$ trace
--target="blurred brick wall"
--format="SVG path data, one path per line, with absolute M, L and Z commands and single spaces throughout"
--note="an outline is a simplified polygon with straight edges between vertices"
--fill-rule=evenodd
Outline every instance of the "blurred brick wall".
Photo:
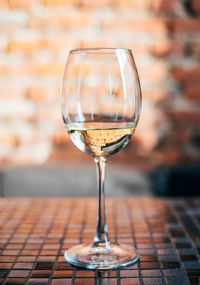
M 0 164 L 38 164 L 48 162 L 69 162 L 88 158 L 74 147 L 67 137 L 61 120 L 59 87 L 63 69 L 69 49 L 81 47 L 124 47 L 132 49 L 139 72 L 143 94 L 143 106 L 141 118 L 133 140 L 126 149 L 113 157 L 113 161 L 144 168 L 151 168 L 157 165 L 172 165 L 180 163 L 194 163 L 200 161 L 200 64 L 200 0 L 47 0 L 0 0 Z

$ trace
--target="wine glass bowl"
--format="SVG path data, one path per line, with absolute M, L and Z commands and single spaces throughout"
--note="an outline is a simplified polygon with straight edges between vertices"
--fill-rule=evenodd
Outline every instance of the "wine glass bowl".
M 103 48 L 97 49 L 86 49 L 72 50 L 69 55 L 64 72 L 61 90 L 62 96 L 62 115 L 66 129 L 73 143 L 81 150 L 93 157 L 97 167 L 98 181 L 98 218 L 96 235 L 92 244 L 88 245 L 81 244 L 73 247 L 65 252 L 65 258 L 68 263 L 77 266 L 90 269 L 110 269 L 119 268 L 130 265 L 138 261 L 139 256 L 136 252 L 134 248 L 128 245 L 110 244 L 106 222 L 105 208 L 104 185 L 105 167 L 108 157 L 126 146 L 135 130 L 139 118 L 141 107 L 141 93 L 139 79 L 137 71 L 131 51 L 127 49 Z

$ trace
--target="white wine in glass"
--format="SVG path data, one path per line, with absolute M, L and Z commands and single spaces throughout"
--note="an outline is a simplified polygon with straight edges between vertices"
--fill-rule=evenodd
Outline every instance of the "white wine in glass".
M 96 234 L 93 243 L 76 245 L 65 252 L 65 259 L 69 264 L 83 268 L 104 270 L 120 268 L 134 264 L 139 260 L 139 255 L 131 245 L 115 244 L 110 243 L 106 222 L 105 207 L 104 185 L 105 169 L 106 162 L 110 155 L 114 154 L 127 145 L 137 125 L 140 113 L 142 100 L 139 79 L 131 50 L 127 49 L 107 48 L 92 48 L 90 49 L 83 49 L 71 50 L 66 65 L 63 77 L 61 92 L 62 92 L 62 113 L 65 126 L 70 138 L 77 148 L 93 157 L 97 167 L 98 179 L 98 217 Z

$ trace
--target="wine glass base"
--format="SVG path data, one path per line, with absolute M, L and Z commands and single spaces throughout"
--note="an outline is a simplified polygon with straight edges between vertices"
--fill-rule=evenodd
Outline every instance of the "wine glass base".
M 139 255 L 134 248 L 129 245 L 122 244 L 118 245 L 114 244 L 108 248 L 90 245 L 83 244 L 79 244 L 71 248 L 64 253 L 65 261 L 71 265 L 76 266 L 82 268 L 93 270 L 97 269 L 98 270 L 103 270 L 116 269 L 131 266 L 139 261 Z

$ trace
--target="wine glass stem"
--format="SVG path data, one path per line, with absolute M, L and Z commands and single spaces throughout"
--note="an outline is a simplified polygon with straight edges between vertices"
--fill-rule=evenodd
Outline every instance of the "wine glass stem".
M 107 159 L 103 157 L 95 157 L 94 162 L 95 160 L 97 172 L 98 190 L 98 218 L 96 234 L 94 238 L 94 242 L 93 247 L 102 246 L 108 249 L 110 246 L 108 231 L 106 222 L 105 205 L 105 196 L 104 189 L 105 171 L 106 161 Z

